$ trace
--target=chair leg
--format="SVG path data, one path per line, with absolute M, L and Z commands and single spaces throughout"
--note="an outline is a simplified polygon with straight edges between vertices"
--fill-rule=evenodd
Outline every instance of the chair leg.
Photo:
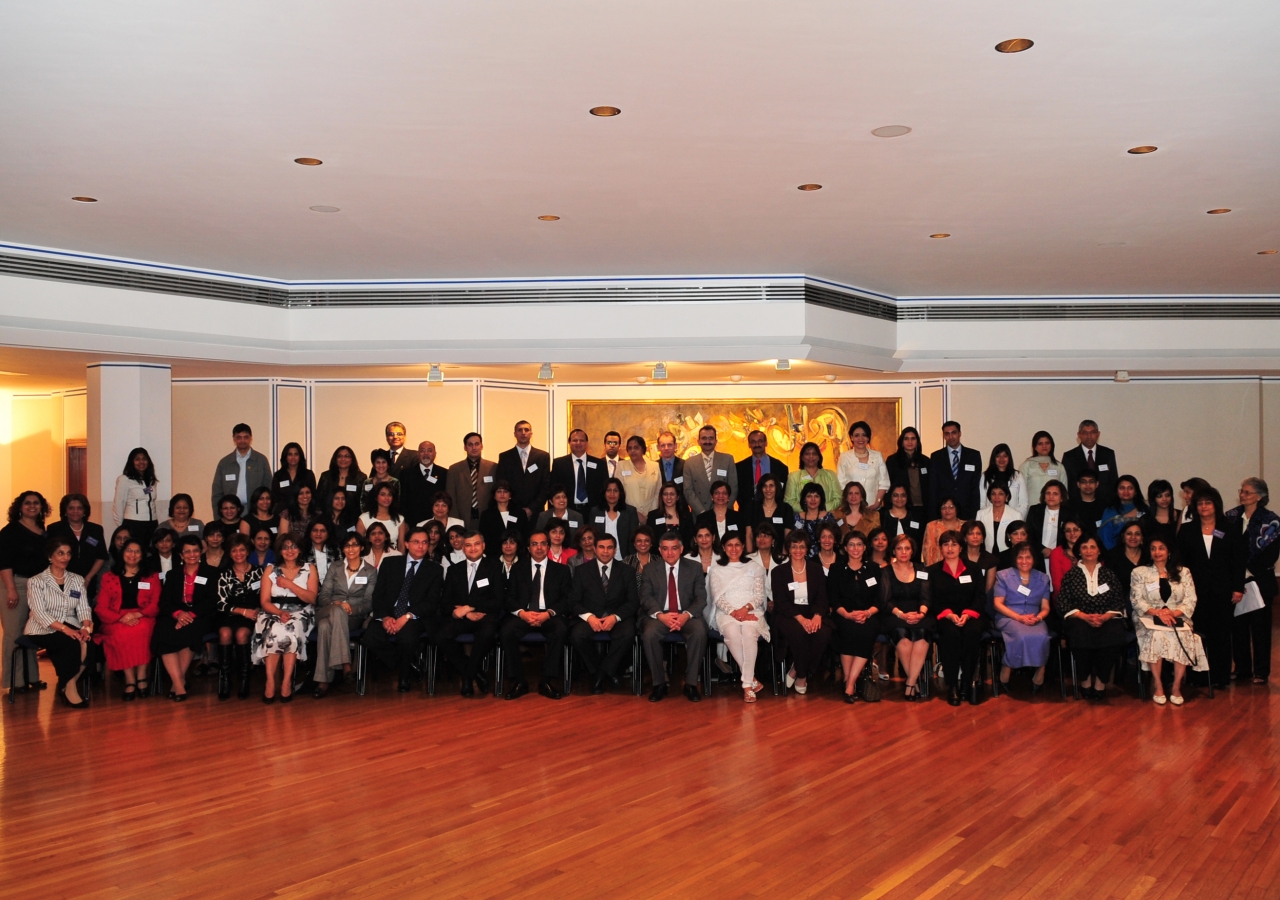
M 1074 655 L 1069 653 L 1071 666 L 1073 700 L 1077 700 L 1081 699 L 1078 679 L 1078 674 Z
M 774 648 L 774 644 L 771 639 L 768 643 L 769 647 L 770 661 L 770 671 L 772 692 L 775 697 L 779 695 L 779 686 L 778 671 L 776 661 L 776 654 Z
M 504 676 L 504 659 L 503 652 L 500 645 L 496 645 L 494 651 L 495 658 L 494 675 L 493 681 L 494 685 L 494 694 L 495 698 L 501 696 Z
M 365 696 L 367 689 L 367 656 L 363 644 L 357 644 L 355 648 L 356 680 L 357 696 Z
M 8 702 L 12 705 L 15 701 L 16 669 L 18 658 L 18 654 L 23 651 L 16 647 L 11 655 L 9 670 L 9 689 Z M 26 667 L 25 654 L 23 652 L 24 660 L 24 673 Z
M 642 693 L 642 682 L 643 674 L 641 666 L 641 658 L 640 639 L 638 633 L 633 642 L 632 655 L 632 685 L 633 695 L 638 696 Z
M 424 667 L 426 670 L 426 677 L 427 691 L 429 696 L 435 696 L 437 672 L 436 647 L 432 644 L 428 644 L 424 652 Z
M 570 695 L 572 691 L 572 676 L 573 654 L 572 648 L 566 640 L 564 652 L 564 662 L 562 692 L 564 696 Z
M 1061 641 L 1057 639 L 1056 644 L 1057 648 L 1058 670 L 1061 699 L 1066 700 L 1065 675 L 1065 670 L 1062 658 L 1062 650 Z

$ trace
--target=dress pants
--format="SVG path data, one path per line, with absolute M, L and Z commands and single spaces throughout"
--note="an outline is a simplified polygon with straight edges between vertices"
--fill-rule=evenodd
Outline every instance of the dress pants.
M 964 689 L 977 678 L 982 636 L 985 626 L 981 619 L 970 619 L 962 626 L 958 626 L 947 618 L 937 622 L 936 638 L 945 681 L 949 688 Z
M 1268 678 L 1270 671 L 1273 614 L 1271 603 L 1267 603 L 1264 608 L 1233 618 L 1232 637 L 1236 679 L 1242 681 L 1255 677 Z
M 824 620 L 821 628 L 813 634 L 808 634 L 794 617 L 780 616 L 775 621 L 776 629 L 784 636 L 787 649 L 790 653 L 797 678 L 807 678 L 816 673 L 827 645 L 833 634 L 833 628 L 829 618 Z
M 759 643 L 761 635 L 756 622 L 741 622 L 727 615 L 721 615 L 718 625 L 724 642 L 740 668 L 743 689 L 752 687 L 756 680 L 755 674 Z
M 314 681 L 318 683 L 331 683 L 335 671 L 352 662 L 350 647 L 350 624 L 353 618 L 359 624 L 367 614 L 368 610 L 353 606 L 353 612 L 350 617 L 343 608 L 336 603 L 331 603 L 317 610 L 316 621 L 316 649 Z
M 418 656 L 420 637 L 428 630 L 421 619 L 409 619 L 396 635 L 388 635 L 380 620 L 373 621 L 365 631 L 362 642 L 370 654 L 395 671 L 400 679 L 407 680 L 412 679 L 414 666 Z
M 642 624 L 641 641 L 650 671 L 654 688 L 667 682 L 664 655 L 664 638 L 671 633 L 667 626 L 655 618 L 645 617 Z M 700 616 L 692 616 L 680 630 L 685 642 L 686 660 L 685 685 L 698 686 L 708 638 L 706 621 Z
M 470 682 L 475 676 L 476 670 L 480 663 L 492 649 L 497 639 L 499 624 L 495 615 L 488 614 L 476 622 L 465 617 L 449 619 L 440 630 L 437 641 L 441 653 L 462 676 L 464 683 Z M 462 645 L 455 639 L 464 634 L 473 634 L 473 644 L 471 656 L 467 656 Z
M 87 646 L 75 638 L 59 632 L 55 632 L 48 634 L 30 636 L 31 640 L 44 649 L 54 668 L 61 686 L 76 677 L 86 658 Z M 79 627 L 68 623 L 68 627 Z
M 563 651 L 569 629 L 563 616 L 552 616 L 542 626 L 535 628 L 517 616 L 509 614 L 504 617 L 500 629 L 500 640 L 506 669 L 510 671 L 514 669 L 516 681 L 526 681 L 520 654 L 521 640 L 531 632 L 541 633 L 545 638 L 545 654 L 542 667 L 541 680 L 545 682 L 552 678 L 561 678 Z M 507 673 L 503 672 L 498 677 L 505 677 Z
M 579 618 L 572 627 L 570 634 L 570 640 L 576 654 L 593 677 L 601 672 L 609 677 L 616 677 L 622 665 L 623 660 L 629 656 L 636 631 L 635 620 L 626 619 L 617 621 L 611 630 L 600 633 L 611 637 L 608 650 L 601 662 L 599 655 L 599 643 L 595 640 L 596 634 L 585 620 Z
M 29 609 L 27 597 L 27 578 L 14 574 L 14 580 L 18 597 L 17 607 L 10 609 L 4 599 L 0 595 L 0 623 L 3 627 L 3 655 L 0 661 L 0 682 L 6 690 L 10 682 L 10 665 L 13 659 L 16 639 L 23 634 L 29 617 Z M 36 650 L 26 650 L 26 671 L 33 683 L 40 678 Z M 24 686 L 23 661 L 20 655 L 14 685 L 19 688 Z
M 1232 659 L 1232 636 L 1234 624 L 1233 607 L 1228 597 L 1200 597 L 1194 616 L 1194 629 L 1201 636 L 1209 669 L 1209 679 L 1215 687 L 1224 687 L 1229 684 Z

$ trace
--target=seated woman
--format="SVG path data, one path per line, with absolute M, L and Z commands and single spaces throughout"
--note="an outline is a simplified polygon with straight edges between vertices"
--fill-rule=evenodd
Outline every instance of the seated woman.
M 451 528 L 465 525 L 462 519 L 451 516 L 454 503 L 452 496 L 446 491 L 441 490 L 433 494 L 432 505 L 432 519 L 413 524 L 426 526 L 430 521 L 438 521 L 446 533 Z
M 1140 663 L 1152 672 L 1153 701 L 1160 706 L 1166 703 L 1162 673 L 1165 659 L 1173 663 L 1172 687 L 1167 702 L 1180 707 L 1184 702 L 1181 689 L 1188 665 L 1198 672 L 1208 672 L 1208 666 L 1200 636 L 1194 632 L 1191 619 L 1196 607 L 1195 587 L 1190 571 L 1179 565 L 1176 556 L 1176 545 L 1162 537 L 1153 537 L 1148 546 L 1151 565 L 1135 567 L 1131 575 L 1129 595 L 1132 606 Z
M 327 695 L 335 672 L 341 670 L 346 676 L 351 673 L 350 633 L 353 623 L 356 628 L 362 627 L 371 610 L 373 593 L 378 571 L 362 558 L 366 550 L 365 542 L 359 535 L 351 534 L 342 539 L 343 564 L 330 566 L 318 595 L 316 619 L 317 636 L 314 698 L 321 699 Z
M 382 523 L 391 537 L 393 549 L 402 549 L 406 523 L 400 514 L 398 492 L 390 485 L 385 483 L 375 487 L 372 492 L 372 504 L 371 511 L 362 513 L 357 522 L 357 533 L 363 537 L 367 532 L 369 525 L 376 521 Z
M 936 621 L 929 613 L 931 603 L 930 572 L 916 567 L 914 560 L 917 552 L 913 541 L 907 535 L 900 535 L 891 542 L 891 564 L 882 570 L 881 630 L 889 634 L 905 674 L 904 698 L 911 701 L 923 699 L 918 685 L 936 627 Z
M 826 583 L 828 603 L 834 614 L 834 647 L 840 658 L 844 679 L 844 701 L 851 704 L 857 701 L 859 679 L 874 651 L 880 630 L 881 568 L 869 559 L 865 537 L 857 531 L 850 531 L 844 538 L 845 559 L 829 572 Z
M 842 536 L 854 530 L 865 535 L 882 524 L 879 511 L 869 511 L 865 490 L 859 482 L 851 481 L 844 486 L 841 503 L 834 514 L 834 518 L 838 524 Z
M 1051 641 L 1045 621 L 1050 611 L 1050 580 L 1037 566 L 1034 552 L 1028 543 L 1015 547 L 1015 567 L 997 572 L 994 588 L 994 624 L 1002 635 L 1005 648 L 999 680 L 1007 687 L 1012 668 L 1032 667 L 1036 669 L 1032 682 L 1032 692 L 1037 693 L 1043 689 L 1045 667 Z
M 661 535 L 673 530 L 680 533 L 686 548 L 691 547 L 694 527 L 694 520 L 692 514 L 684 500 L 678 485 L 667 481 L 659 489 L 657 507 L 649 512 L 646 523 L 653 531 L 655 535 Z
M 535 526 L 535 530 L 542 530 L 548 527 L 547 523 L 552 519 L 558 519 L 565 523 L 572 542 L 576 543 L 578 533 L 584 523 L 582 515 L 578 512 L 569 508 L 569 491 L 563 485 L 551 485 L 547 509 L 539 513 Z
M 378 448 L 371 452 L 371 474 L 364 480 L 360 494 L 362 498 L 361 504 L 363 512 L 374 512 L 377 507 L 375 496 L 375 490 L 381 485 L 386 485 L 390 487 L 398 501 L 401 494 L 400 482 L 398 478 L 391 474 L 391 459 L 390 454 L 386 449 Z
M 252 549 L 250 554 L 249 563 L 256 567 L 264 569 L 275 562 L 275 555 L 272 546 L 276 536 L 266 529 L 259 529 L 250 541 Z
M 739 507 L 747 509 L 748 515 L 747 520 L 755 535 L 762 524 L 770 524 L 775 532 L 775 545 L 779 545 L 781 541 L 794 525 L 795 512 L 790 505 L 782 501 L 782 493 L 777 476 L 771 473 L 766 473 L 760 479 L 757 485 L 757 499 L 739 503 Z
M 816 539 L 818 550 L 814 557 L 818 560 L 823 569 L 824 575 L 829 575 L 832 568 L 838 567 L 841 563 L 842 550 L 841 529 L 833 522 L 820 523 L 816 530 Z
M 835 518 L 826 508 L 826 495 L 820 484 L 810 482 L 799 493 L 799 507 L 793 526 L 795 530 L 803 531 L 807 537 L 811 554 L 816 554 L 818 550 L 817 537 L 817 527 L 824 522 L 836 522 Z
M 513 502 L 511 484 L 505 479 L 498 479 L 493 486 L 492 498 L 489 508 L 482 513 L 479 524 L 479 530 L 485 540 L 486 553 L 490 555 L 496 554 L 506 531 L 513 528 L 523 533 L 528 530 L 528 518 L 523 509 Z
M 324 520 L 316 520 L 312 524 L 307 537 L 306 548 L 301 561 L 311 564 L 315 568 L 319 585 L 323 583 L 329 568 L 342 558 L 340 538 L 334 535 Z
M 722 541 L 723 553 L 707 574 L 707 597 L 716 611 L 715 626 L 739 667 L 745 702 L 753 703 L 763 686 L 755 677 L 756 661 L 759 638 L 770 640 L 770 634 L 765 619 L 765 573 L 758 563 L 746 559 L 746 543 L 741 535 L 731 532 Z
M 637 589 L 639 590 L 642 581 L 644 569 L 657 558 L 653 553 L 654 537 L 653 531 L 646 525 L 640 525 L 632 538 L 632 552 L 622 560 L 636 571 L 637 579 Z
M 592 508 L 589 517 L 589 523 L 600 534 L 614 535 L 619 557 L 630 552 L 633 535 L 640 524 L 639 514 L 635 508 L 628 504 L 626 489 L 621 479 L 615 477 L 607 479 L 605 484 L 603 505 Z
M 160 605 L 152 640 L 152 653 L 160 657 L 172 683 L 169 698 L 178 702 L 187 700 L 186 676 L 194 655 L 202 649 L 204 635 L 213 629 L 217 610 L 219 571 L 201 562 L 201 540 L 192 533 L 178 538 L 176 552 L 180 562 L 164 581 L 160 597 Z
M 940 518 L 929 522 L 925 528 L 923 541 L 922 558 L 925 565 L 933 565 L 942 559 L 938 540 L 942 533 L 953 530 L 960 531 L 965 523 L 958 518 L 958 507 L 954 499 L 949 496 L 943 499 L 940 504 Z
M 103 647 L 109 671 L 122 671 L 125 679 L 123 700 L 132 701 L 141 693 L 145 695 L 148 685 L 147 668 L 151 661 L 150 644 L 159 608 L 161 582 L 157 575 L 144 569 L 146 558 L 142 543 L 130 537 L 125 543 L 119 563 L 102 576 L 96 603 L 97 616 L 102 625 L 97 640 Z
M 943 560 L 929 568 L 932 600 L 931 616 L 936 619 L 938 649 L 945 681 L 949 690 L 948 703 L 953 706 L 961 705 L 963 694 L 974 706 L 980 702 L 979 692 L 981 684 L 978 673 L 982 636 L 986 628 L 984 612 L 986 605 L 985 582 L 978 570 L 969 568 L 961 558 L 962 540 L 958 531 L 948 531 L 939 537 Z
M 239 532 L 252 539 L 259 531 L 264 530 L 269 532 L 272 543 L 280 531 L 280 516 L 273 511 L 276 505 L 269 487 L 259 487 L 250 496 L 247 513 L 239 524 Z
M 72 543 L 64 537 L 54 537 L 47 542 L 46 550 L 50 567 L 28 580 L 26 587 L 29 616 L 23 633 L 45 651 L 57 674 L 57 689 L 66 705 L 75 708 L 87 707 L 89 701 L 79 694 L 78 681 L 84 670 L 93 629 L 92 613 L 83 579 L 67 568 L 72 558 Z
M 809 537 L 804 530 L 790 532 L 785 541 L 788 561 L 774 567 L 771 579 L 775 606 L 773 623 L 784 639 L 792 664 L 785 678 L 786 687 L 795 686 L 796 692 L 802 695 L 807 692 L 809 678 L 818 672 L 823 654 L 834 630 L 829 618 L 829 607 L 826 592 L 826 578 L 819 563 L 810 557 Z
M 1104 551 L 1110 551 L 1120 543 L 1121 532 L 1130 523 L 1134 523 L 1147 514 L 1148 508 L 1137 479 L 1130 475 L 1122 475 L 1117 480 L 1115 488 L 1115 501 L 1103 514 L 1097 533 Z
M 1058 597 L 1059 606 L 1063 614 L 1063 632 L 1075 661 L 1078 677 L 1084 677 L 1081 692 L 1087 699 L 1102 700 L 1120 651 L 1127 642 L 1124 607 L 1127 596 L 1126 586 L 1121 585 L 1114 572 L 1100 561 L 1101 545 L 1098 537 L 1087 535 L 1076 545 L 1080 561 L 1064 575 Z
M 167 528 L 178 534 L 192 533 L 202 534 L 205 522 L 193 517 L 194 509 L 194 503 L 190 495 L 185 493 L 177 493 L 171 498 L 168 506 L 169 518 L 161 522 L 159 527 Z
M 265 703 L 273 703 L 276 695 L 276 672 L 283 657 L 280 693 L 281 702 L 286 703 L 292 700 L 294 670 L 297 659 L 306 660 L 307 641 L 315 622 L 315 603 L 318 591 L 317 578 L 314 567 L 301 561 L 301 550 L 298 540 L 289 533 L 278 538 L 275 550 L 280 562 L 264 570 L 260 591 L 261 613 L 257 616 L 252 643 L 252 654 L 255 663 L 265 663 L 266 683 L 263 698 Z
M 1005 546 L 997 552 L 997 569 L 1015 568 L 1013 548 L 1022 543 L 1029 543 L 1029 531 L 1025 522 L 1019 520 L 1010 523 L 1005 533 Z
M 249 694 L 252 666 L 249 649 L 249 641 L 261 608 L 260 597 L 263 568 L 250 563 L 251 544 L 244 534 L 232 535 L 227 551 L 229 563 L 219 574 L 216 624 L 219 637 L 219 673 L 218 696 L 220 700 L 229 699 L 233 653 L 238 680 L 238 697 L 245 700 Z
M 391 547 L 389 533 L 383 524 L 379 522 L 375 522 L 369 526 L 364 537 L 368 548 L 363 560 L 377 571 L 384 558 L 402 556 L 400 552 Z M 429 536 L 434 530 L 438 543 L 445 543 L 443 531 L 440 527 L 438 522 L 431 522 L 428 527 Z M 428 556 L 438 563 L 439 559 L 432 555 L 430 550 Z
M 733 510 L 730 503 L 730 490 L 726 482 L 717 479 L 710 487 L 712 506 L 699 515 L 695 521 L 695 527 L 706 525 L 712 529 L 717 541 L 722 544 L 728 535 L 736 534 L 743 538 L 744 547 L 751 545 L 752 533 L 746 515 Z
M 519 529 L 511 528 L 503 532 L 499 539 L 499 551 L 496 555 L 503 568 L 503 573 L 506 585 L 510 585 L 511 571 L 520 558 L 521 550 L 525 543 L 523 534 Z

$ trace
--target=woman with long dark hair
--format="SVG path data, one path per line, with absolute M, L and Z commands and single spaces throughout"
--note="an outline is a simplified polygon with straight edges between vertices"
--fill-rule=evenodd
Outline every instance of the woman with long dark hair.
M 321 502 L 325 501 L 334 491 L 342 490 L 348 493 L 349 499 L 356 497 L 366 477 L 359 467 L 355 453 L 349 446 L 341 445 L 333 452 L 327 471 L 321 474 L 315 493 Z
M 92 593 L 97 588 L 96 579 L 109 557 L 104 530 L 101 525 L 89 521 L 91 506 L 87 497 L 78 493 L 71 493 L 64 496 L 59 504 L 60 520 L 48 527 L 48 537 L 63 537 L 69 540 L 73 549 L 72 560 L 68 568 L 82 577 Z
M 278 513 L 291 505 L 299 489 L 303 486 L 311 488 L 314 492 L 317 486 L 314 473 L 308 468 L 305 454 L 301 445 L 296 442 L 289 442 L 283 448 L 280 458 L 280 467 L 272 477 L 271 492 L 274 505 L 274 511 Z
M 1200 636 L 1194 633 L 1192 619 L 1197 603 L 1195 586 L 1189 570 L 1179 565 L 1175 548 L 1161 536 L 1150 539 L 1147 548 L 1152 564 L 1135 568 L 1130 578 L 1129 597 L 1132 607 L 1140 662 L 1152 672 L 1153 700 L 1158 706 L 1170 702 L 1176 707 L 1184 704 L 1181 688 L 1188 665 L 1197 671 L 1207 672 L 1208 666 Z M 1174 665 L 1172 689 L 1166 701 L 1162 668 L 1166 660 Z
M 153 463 L 146 448 L 138 447 L 130 451 L 122 473 L 116 479 L 113 504 L 113 526 L 126 525 L 132 535 L 145 544 L 149 542 L 158 522 L 157 512 L 158 482 Z
M 801 491 L 810 484 L 816 484 L 822 488 L 824 498 L 831 498 L 832 502 L 841 494 L 840 485 L 836 473 L 823 467 L 823 456 L 818 445 L 812 441 L 802 445 L 799 455 L 800 466 L 788 479 L 784 497 L 784 501 L 790 505 L 800 514 L 803 510 Z
M 1201 635 L 1209 665 L 1209 677 L 1214 688 L 1225 688 L 1229 684 L 1232 661 L 1231 645 L 1235 604 L 1242 600 L 1245 587 L 1246 547 L 1238 525 L 1224 516 L 1221 494 L 1213 486 L 1195 490 L 1189 505 L 1195 518 L 1179 529 L 1177 537 L 1178 558 L 1191 572 L 1197 595 L 1196 632 Z
M 1012 452 L 1007 444 L 1001 443 L 995 446 L 990 453 L 988 465 L 980 481 L 980 494 L 983 499 L 983 508 L 992 504 L 987 492 L 994 485 L 1002 485 L 1006 491 L 1008 506 L 1015 511 L 1018 519 L 1025 519 L 1030 503 L 1029 497 L 1036 496 L 1028 493 L 1026 481 L 1014 463 Z
M 1129 523 L 1136 522 L 1147 513 L 1148 508 L 1137 479 L 1130 475 L 1121 475 L 1117 481 L 1115 491 L 1115 501 L 1102 515 L 1102 523 L 1097 532 L 1104 550 L 1114 549 L 1119 541 L 1120 534 Z
M 1022 463 L 1019 470 L 1023 477 L 1028 498 L 1040 497 L 1045 484 L 1052 480 L 1065 481 L 1067 477 L 1065 468 L 1056 456 L 1056 449 L 1054 439 L 1047 431 L 1037 431 L 1031 441 L 1032 455 Z
M 913 427 L 908 426 L 902 429 L 897 440 L 897 451 L 886 458 L 885 463 L 892 486 L 901 485 L 907 489 L 910 507 L 918 517 L 923 516 L 923 512 L 928 503 L 929 491 L 929 457 L 922 452 L 919 432 Z
M 0 532 L 0 581 L 3 585 L 6 602 L 0 604 L 0 620 L 3 626 L 3 649 L 0 663 L 1 683 L 7 687 L 13 678 L 9 668 L 13 661 L 16 638 L 22 634 L 29 617 L 28 581 L 43 572 L 47 566 L 45 521 L 51 511 L 50 505 L 38 491 L 24 491 L 15 498 L 8 510 L 8 523 Z M 15 683 L 15 690 L 43 689 L 47 685 L 39 679 L 39 671 L 35 650 L 26 650 L 23 671 L 30 680 L 24 685 Z

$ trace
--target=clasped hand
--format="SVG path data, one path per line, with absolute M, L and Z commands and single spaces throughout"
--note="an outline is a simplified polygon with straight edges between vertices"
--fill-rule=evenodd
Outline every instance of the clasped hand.
M 182 628 L 192 623 L 195 619 L 195 615 L 191 612 L 183 611 L 178 613 L 176 619 L 177 623 L 175 628 Z
M 389 636 L 393 636 L 400 631 L 410 618 L 408 613 L 398 618 L 389 617 L 384 617 L 381 621 L 385 631 Z
M 744 606 L 733 611 L 730 615 L 736 620 L 741 622 L 754 621 L 758 621 L 758 618 L 754 615 L 750 606 Z
M 666 612 L 658 614 L 657 618 L 663 624 L 672 632 L 680 631 L 683 626 L 691 617 L 688 613 L 678 613 Z M 741 622 L 743 619 L 737 614 L 740 610 L 730 614 Z
M 809 619 L 802 616 L 795 616 L 798 621 L 807 634 L 815 634 L 821 627 L 821 615 L 815 615 Z
M 550 617 L 550 613 L 546 611 L 533 611 L 521 610 L 518 615 L 521 619 L 531 626 L 538 627 L 545 623 Z
M 602 619 L 598 618 L 593 615 L 589 615 L 587 621 L 589 626 L 596 632 L 610 631 L 619 618 L 613 615 L 607 616 Z

